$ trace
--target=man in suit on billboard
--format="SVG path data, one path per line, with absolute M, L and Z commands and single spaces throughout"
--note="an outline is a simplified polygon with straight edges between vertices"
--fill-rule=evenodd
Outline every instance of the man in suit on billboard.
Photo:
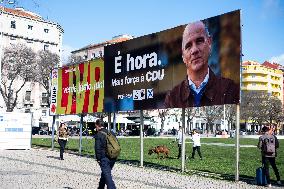
M 183 33 L 182 46 L 182 58 L 187 70 L 187 75 L 185 79 L 179 85 L 175 86 L 172 90 L 167 93 L 165 100 L 165 108 L 177 108 L 194 107 L 215 105 L 230 104 L 237 104 L 239 101 L 239 85 L 235 84 L 233 80 L 216 76 L 210 68 L 208 64 L 208 60 L 211 52 L 211 46 L 212 40 L 206 27 L 204 23 L 199 21 L 187 25 Z

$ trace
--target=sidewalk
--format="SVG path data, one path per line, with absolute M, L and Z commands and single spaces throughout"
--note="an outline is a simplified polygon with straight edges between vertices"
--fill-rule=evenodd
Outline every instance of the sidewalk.
M 54 189 L 59 188 L 80 189 L 97 188 L 100 176 L 100 169 L 94 158 L 90 157 L 83 157 L 73 154 L 64 154 L 64 161 L 58 160 L 59 152 L 55 151 L 40 149 L 33 149 L 29 150 L 0 150 L 0 168 L 1 166 L 0 177 L 1 189 L 14 189 L 23 188 L 27 189 L 34 188 L 47 188 Z M 257 188 L 264 188 L 243 182 L 232 182 L 221 180 L 216 180 L 193 175 L 190 176 L 172 172 L 147 168 L 141 168 L 118 163 L 114 166 L 113 174 L 114 180 L 118 189 L 133 189 L 137 188 L 148 189 L 177 189 L 204 188 L 217 189 L 224 188 L 229 189 L 244 188 L 248 188 L 252 189 Z

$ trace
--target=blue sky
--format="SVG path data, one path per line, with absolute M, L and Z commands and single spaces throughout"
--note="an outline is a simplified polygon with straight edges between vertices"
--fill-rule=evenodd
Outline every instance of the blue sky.
M 242 60 L 254 60 L 261 63 L 267 60 L 273 61 L 284 65 L 284 1 L 278 0 L 180 0 L 142 0 L 138 1 L 132 0 L 102 0 L 98 1 L 92 0 L 77 1 L 73 0 L 18 0 L 18 6 L 21 6 L 28 10 L 39 14 L 44 18 L 53 21 L 58 22 L 64 29 L 63 45 L 65 54 L 69 52 L 83 47 L 89 44 L 98 43 L 111 39 L 114 36 L 121 34 L 129 34 L 137 37 L 167 29 L 180 25 L 218 15 L 235 10 L 241 9 L 242 29 L 242 47 L 244 56 Z

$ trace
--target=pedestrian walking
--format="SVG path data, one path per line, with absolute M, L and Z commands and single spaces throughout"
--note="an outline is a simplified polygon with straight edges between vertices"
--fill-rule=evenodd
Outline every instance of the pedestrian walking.
M 64 160 L 63 155 L 65 148 L 66 145 L 68 140 L 68 129 L 65 123 L 60 123 L 60 125 L 58 131 L 58 142 L 60 146 L 60 160 Z
M 277 138 L 273 133 L 274 132 L 273 128 L 270 128 L 266 126 L 262 128 L 262 131 L 263 135 L 259 137 L 258 148 L 261 149 L 262 163 L 264 168 L 264 172 L 267 180 L 267 187 L 271 187 L 271 184 L 269 170 L 269 164 L 271 165 L 273 169 L 277 179 L 277 184 L 281 185 L 279 172 L 277 167 L 275 161 L 277 154 L 277 148 L 279 148 L 279 142 Z
M 95 152 L 97 161 L 100 166 L 101 170 L 101 176 L 98 189 L 104 189 L 104 188 L 106 184 L 108 189 L 115 189 L 116 187 L 111 174 L 112 168 L 113 168 L 116 161 L 116 158 L 112 158 L 107 155 L 107 133 L 109 133 L 109 131 L 105 128 L 104 127 L 104 123 L 99 119 L 97 119 L 95 123 L 96 130 L 97 132 L 95 136 Z
M 177 159 L 179 159 L 181 157 L 182 145 L 182 127 L 180 126 L 178 131 L 178 135 L 177 135 L 176 139 L 178 142 L 178 155 Z
M 196 149 L 200 158 L 201 161 L 202 159 L 201 150 L 200 135 L 196 130 L 193 130 L 191 139 L 193 142 L 193 149 L 191 158 L 194 159 L 195 153 Z

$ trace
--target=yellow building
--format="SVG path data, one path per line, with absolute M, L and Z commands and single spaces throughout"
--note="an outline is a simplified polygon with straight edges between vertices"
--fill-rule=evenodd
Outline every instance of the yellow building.
M 260 64 L 254 61 L 244 61 L 242 64 L 242 81 L 241 90 L 245 91 L 250 90 L 261 91 L 265 91 L 269 94 L 271 94 L 281 100 L 283 105 L 283 73 L 280 69 L 280 66 L 276 64 L 272 64 L 268 62 L 264 62 L 263 64 Z

